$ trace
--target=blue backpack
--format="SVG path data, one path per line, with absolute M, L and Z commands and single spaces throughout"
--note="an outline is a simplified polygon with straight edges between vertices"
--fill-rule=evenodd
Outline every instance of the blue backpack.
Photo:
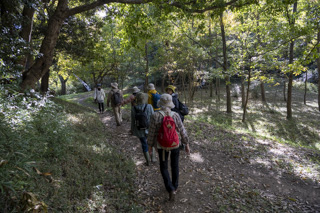
M 160 99 L 161 96 L 158 92 L 154 94 L 152 93 L 151 92 L 152 98 L 152 104 L 154 109 L 160 108 L 160 106 L 158 106 L 158 102 Z

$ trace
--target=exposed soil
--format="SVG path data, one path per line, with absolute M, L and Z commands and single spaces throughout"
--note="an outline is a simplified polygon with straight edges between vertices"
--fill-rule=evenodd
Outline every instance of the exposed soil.
M 100 118 L 106 126 L 107 134 L 112 136 L 108 143 L 115 146 L 126 156 L 135 162 L 137 175 L 136 182 L 138 188 L 136 202 L 142 205 L 146 212 L 172 212 L 176 213 L 183 212 L 320 212 L 320 175 L 319 166 L 312 160 L 320 158 L 320 154 L 307 149 L 295 148 L 268 140 L 254 138 L 248 135 L 238 134 L 200 122 L 192 123 L 187 119 L 185 124 L 190 138 L 191 155 L 187 156 L 184 151 L 180 151 L 180 173 L 179 186 L 175 202 L 168 202 L 168 194 L 165 189 L 160 172 L 158 162 L 154 163 L 150 166 L 146 166 L 139 139 L 129 134 L 130 123 L 129 112 L 124 111 L 122 126 L 117 127 L 111 110 L 107 110 L 104 114 L 100 114 Z M 85 97 L 78 102 L 87 105 L 83 101 Z

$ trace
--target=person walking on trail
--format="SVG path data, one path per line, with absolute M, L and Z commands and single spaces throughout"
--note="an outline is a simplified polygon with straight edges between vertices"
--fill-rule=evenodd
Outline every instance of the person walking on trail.
M 168 85 L 170 86 L 167 86 L 165 90 L 167 94 L 171 95 L 172 97 L 172 101 L 175 106 L 175 107 L 171 109 L 173 111 L 178 113 L 180 117 L 182 122 L 184 122 L 184 114 L 183 116 L 179 109 L 179 105 L 178 94 L 175 93 L 176 87 L 172 85 Z
M 147 88 L 148 90 L 148 104 L 151 104 L 153 107 L 154 111 L 156 111 L 160 110 L 160 107 L 158 106 L 158 102 L 160 98 L 160 94 L 155 90 L 155 88 L 154 84 L 150 83 Z
M 131 106 L 135 106 L 136 104 L 136 96 L 139 91 L 140 93 L 140 89 L 138 87 L 134 86 L 132 89 L 133 91 L 131 95 L 126 99 L 122 102 L 122 106 L 127 104 L 131 103 Z
M 103 114 L 104 112 L 104 105 L 105 93 L 103 89 L 101 88 L 101 84 L 97 84 L 97 87 L 94 92 L 94 98 L 95 102 L 99 103 L 98 104 L 99 112 Z
M 120 126 L 122 122 L 122 120 L 121 105 L 123 100 L 123 96 L 122 91 L 118 89 L 118 84 L 116 83 L 111 83 L 111 86 L 112 88 L 108 95 L 107 102 L 107 107 L 109 107 L 111 101 L 111 106 L 113 110 L 115 117 L 115 121 L 116 119 L 117 126 Z
M 131 108 L 131 126 L 132 134 L 140 139 L 144 156 L 146 161 L 146 165 L 149 166 L 150 162 L 150 156 L 148 150 L 147 137 L 149 124 L 151 115 L 154 113 L 153 108 L 150 104 L 147 104 L 148 95 L 144 93 L 137 93 L 136 97 L 135 95 L 136 101 L 136 105 Z
M 162 175 L 165 187 L 169 194 L 169 200 L 174 201 L 179 181 L 179 155 L 180 151 L 179 146 L 179 138 L 177 133 L 180 133 L 181 142 L 185 145 L 185 151 L 190 155 L 189 143 L 189 139 L 185 128 L 178 114 L 170 110 L 175 107 L 172 101 L 172 96 L 168 94 L 162 94 L 159 103 L 161 110 L 154 113 L 151 117 L 148 137 L 147 139 L 150 153 L 155 146 L 158 150 L 160 166 L 161 175 Z M 171 179 L 168 170 L 168 165 L 169 153 L 171 160 L 171 171 L 172 177 Z
M 123 101 L 121 105 L 123 106 L 124 105 L 131 103 L 131 107 L 135 106 L 136 104 L 136 96 L 140 91 L 140 89 L 138 87 L 134 86 L 132 90 L 133 90 L 131 95 L 126 99 Z M 129 131 L 129 134 L 132 134 L 132 127 Z M 131 121 L 132 123 L 132 120 Z

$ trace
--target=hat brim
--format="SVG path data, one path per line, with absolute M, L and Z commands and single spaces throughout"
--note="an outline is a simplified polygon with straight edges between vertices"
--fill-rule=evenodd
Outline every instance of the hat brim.
M 161 103 L 160 99 L 157 104 L 158 106 L 163 107 L 170 107 L 168 108 L 172 109 L 176 106 L 172 103 L 174 102 L 172 102 L 165 104 L 161 104 Z

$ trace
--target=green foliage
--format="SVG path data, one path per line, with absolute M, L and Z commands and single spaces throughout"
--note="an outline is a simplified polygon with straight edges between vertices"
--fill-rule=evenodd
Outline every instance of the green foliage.
M 132 199 L 134 171 L 134 163 L 130 161 L 107 145 L 105 127 L 99 120 L 98 116 L 84 107 L 57 99 L 49 100 L 34 93 L 30 93 L 29 97 L 16 94 L 9 96 L 2 94 L 0 101 L 1 110 L 0 115 L 1 120 L 0 125 L 0 206 L 5 207 L 4 211 L 19 212 L 26 210 L 32 211 L 37 208 L 51 212 L 68 212 L 73 211 L 86 212 L 94 209 L 92 202 L 87 202 L 87 198 L 100 194 L 99 199 L 113 211 L 120 210 L 125 212 L 130 211 L 140 211 Z M 99 200 L 92 200 L 93 204 Z M 119 200 L 116 204 L 113 200 Z

